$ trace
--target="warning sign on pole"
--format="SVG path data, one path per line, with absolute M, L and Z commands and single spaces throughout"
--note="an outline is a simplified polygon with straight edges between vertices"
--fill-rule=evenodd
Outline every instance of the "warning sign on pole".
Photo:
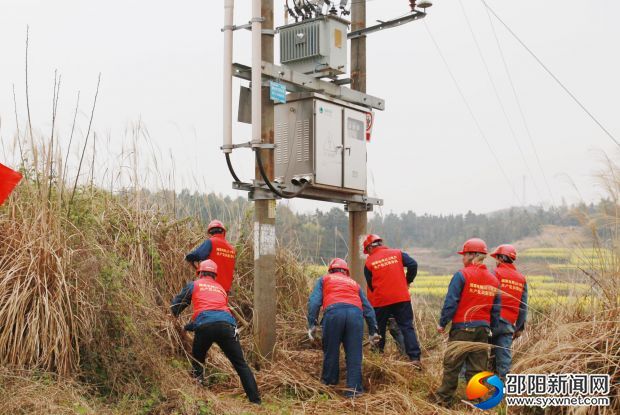
M 372 133 L 372 130 L 374 122 L 374 113 L 372 112 L 367 112 L 366 115 L 366 141 L 370 141 Z
M 19 172 L 15 171 L 0 163 L 0 205 L 2 205 L 7 198 L 20 181 L 22 178 L 22 176 Z

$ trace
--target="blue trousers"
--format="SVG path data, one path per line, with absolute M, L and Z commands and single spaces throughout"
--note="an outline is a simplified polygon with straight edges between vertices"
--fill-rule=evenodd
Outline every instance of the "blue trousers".
M 360 395 L 363 391 L 362 380 L 362 367 L 363 317 L 362 310 L 354 306 L 338 305 L 334 308 L 328 308 L 322 319 L 323 349 L 324 355 L 322 375 L 321 379 L 324 384 L 331 385 L 339 384 L 339 367 L 340 345 L 343 344 L 345 353 L 346 365 L 346 385 L 349 390 L 345 395 L 350 396 Z
M 393 304 L 382 307 L 376 307 L 375 310 L 378 326 L 379 333 L 382 337 L 379 344 L 379 348 L 382 352 L 385 344 L 386 327 L 390 316 L 394 318 L 402 334 L 405 348 L 405 352 L 411 360 L 420 360 L 421 353 L 416 333 L 413 324 L 413 310 L 410 302 L 406 301 Z
M 505 379 L 511 368 L 512 362 L 512 347 L 514 331 L 514 327 L 512 325 L 500 322 L 500 326 L 492 330 L 493 334 L 492 340 L 494 357 L 495 369 L 501 379 Z

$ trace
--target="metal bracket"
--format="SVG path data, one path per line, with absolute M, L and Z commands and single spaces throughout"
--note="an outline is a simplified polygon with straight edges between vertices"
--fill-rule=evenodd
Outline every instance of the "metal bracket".
M 354 39 L 364 37 L 368 34 L 378 31 L 399 26 L 426 17 L 426 13 L 419 11 L 414 11 L 409 14 L 403 17 L 383 22 L 384 21 L 379 21 L 379 24 L 358 30 L 350 32 L 347 37 L 350 39 Z
M 367 108 L 381 110 L 385 110 L 385 102 L 383 99 L 326 81 L 321 80 L 308 75 L 293 71 L 288 68 L 263 61 L 261 65 L 262 73 L 265 78 L 274 80 L 285 85 L 288 91 L 293 92 L 316 92 Z M 251 67 L 234 62 L 233 67 L 233 76 L 250 81 L 251 81 Z
M 373 204 L 367 203 L 348 202 L 350 203 L 346 203 L 344 207 L 345 211 L 350 212 L 362 212 L 364 211 L 369 212 L 373 211 Z
M 332 190 L 312 187 L 314 186 L 308 186 L 297 198 L 345 204 L 345 208 L 349 211 L 372 211 L 374 205 L 380 206 L 384 203 L 382 199 L 373 198 L 366 195 L 342 192 L 336 189 Z M 280 199 L 270 191 L 266 185 L 257 181 L 253 183 L 233 182 L 232 186 L 234 190 L 248 191 L 250 200 L 263 200 Z M 287 185 L 285 189 L 279 188 L 287 192 L 295 192 L 299 190 L 299 186 L 291 186 Z
M 275 149 L 276 147 L 277 146 L 273 143 L 266 143 L 254 142 L 250 142 L 251 146 L 251 148 L 266 149 Z
M 276 145 L 272 143 L 266 143 L 254 142 L 250 141 L 244 143 L 228 145 L 224 145 L 219 148 L 222 150 L 227 150 L 243 148 L 250 148 L 271 149 L 275 149 Z
M 261 23 L 265 21 L 265 19 L 261 17 L 262 18 L 254 18 L 249 21 L 249 23 L 241 25 L 229 25 L 225 26 L 221 29 L 221 33 L 226 31 L 229 30 L 235 31 L 244 29 L 250 31 L 252 28 L 252 22 L 259 22 Z M 265 35 L 270 35 L 274 36 L 279 31 L 276 29 L 261 29 L 261 33 Z

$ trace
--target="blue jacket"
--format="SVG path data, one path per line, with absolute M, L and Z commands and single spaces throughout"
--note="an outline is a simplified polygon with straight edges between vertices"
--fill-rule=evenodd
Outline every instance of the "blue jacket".
M 317 280 L 317 281 L 310 295 L 308 302 L 308 314 L 307 319 L 309 329 L 317 324 L 319 314 L 323 301 L 323 276 Z M 378 327 L 374 310 L 360 287 L 359 293 L 362 304 L 363 311 L 363 315 L 367 323 L 370 336 L 378 331 Z M 356 307 L 346 303 L 336 303 L 327 307 L 324 313 L 328 312 L 335 309 L 347 307 Z
M 407 269 L 406 278 L 407 284 L 411 284 L 415 278 L 417 274 L 418 265 L 416 261 L 405 252 L 401 251 L 403 264 Z M 364 267 L 364 273 L 368 288 L 373 292 L 372 277 L 372 272 L 366 267 Z
M 455 314 L 459 304 L 465 283 L 465 279 L 462 273 L 459 270 L 451 279 L 445 299 L 439 322 L 439 326 L 444 327 L 451 321 Z M 499 292 L 494 299 L 491 314 L 491 323 L 490 327 L 496 327 L 499 323 L 501 307 L 501 298 Z M 454 324 L 453 323 L 452 328 L 489 327 L 489 323 L 482 320 L 475 320 L 472 321 Z
M 199 327 L 206 324 L 218 322 L 225 322 L 230 324 L 236 326 L 236 320 L 228 311 L 213 310 L 211 311 L 204 311 L 199 314 L 189 326 L 187 330 L 194 330 Z M 190 281 L 172 300 L 171 305 L 171 311 L 176 318 L 186 307 L 190 305 L 194 286 L 194 282 Z
M 204 240 L 204 242 L 191 252 L 186 255 L 185 260 L 189 262 L 200 262 L 208 259 L 210 254 L 212 250 L 212 243 L 210 239 Z

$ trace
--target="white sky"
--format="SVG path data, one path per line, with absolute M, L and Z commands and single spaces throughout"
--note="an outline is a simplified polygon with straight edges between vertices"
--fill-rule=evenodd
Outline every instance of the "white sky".
M 54 69 L 62 75 L 57 136 L 66 149 L 77 91 L 81 91 L 81 110 L 70 158 L 72 167 L 78 163 L 78 145 L 82 146 L 99 71 L 103 76 L 93 128 L 97 133 L 97 175 L 110 185 L 112 172 L 126 172 L 133 128 L 140 119 L 149 136 L 138 139 L 139 164 L 152 170 L 140 180 L 146 184 L 155 182 L 237 196 L 246 194 L 233 191 L 221 151 L 221 79 L 223 2 L 214 0 L 163 1 L 159 0 L 111 0 L 100 2 L 81 0 L 3 0 L 0 4 L 0 116 L 1 158 L 10 164 L 15 162 L 13 138 L 16 132 L 12 91 L 15 84 L 21 131 L 26 122 L 24 67 L 25 26 L 30 25 L 30 102 L 34 130 L 49 137 Z M 510 189 L 461 100 L 422 22 L 416 22 L 368 37 L 368 93 L 386 98 L 387 110 L 377 116 L 369 152 L 369 193 L 386 199 L 383 212 L 413 210 L 419 213 L 485 212 L 521 204 Z M 620 2 L 611 0 L 583 1 L 550 0 L 535 2 L 487 0 L 494 9 L 615 136 L 620 136 L 620 25 Z M 478 0 L 462 0 L 533 175 L 527 171 L 495 97 L 457 0 L 437 0 L 425 19 L 520 198 L 525 174 L 527 204 L 552 203 L 518 112 L 484 8 Z M 597 199 L 602 195 L 593 175 L 602 168 L 602 151 L 615 155 L 616 147 L 505 31 L 495 20 L 496 29 L 556 202 Z M 368 22 L 403 15 L 407 10 L 407 0 L 372 0 L 368 2 Z M 236 32 L 235 61 L 250 63 L 250 32 Z M 247 149 L 232 154 L 238 173 L 244 179 L 253 175 L 253 159 Z M 236 1 L 236 24 L 245 23 L 250 17 L 250 0 Z M 328 204 L 295 200 L 292 204 L 297 209 L 331 208 Z M 235 142 L 249 141 L 249 127 L 242 125 L 235 127 Z M 276 0 L 277 21 L 282 22 L 281 0 Z

